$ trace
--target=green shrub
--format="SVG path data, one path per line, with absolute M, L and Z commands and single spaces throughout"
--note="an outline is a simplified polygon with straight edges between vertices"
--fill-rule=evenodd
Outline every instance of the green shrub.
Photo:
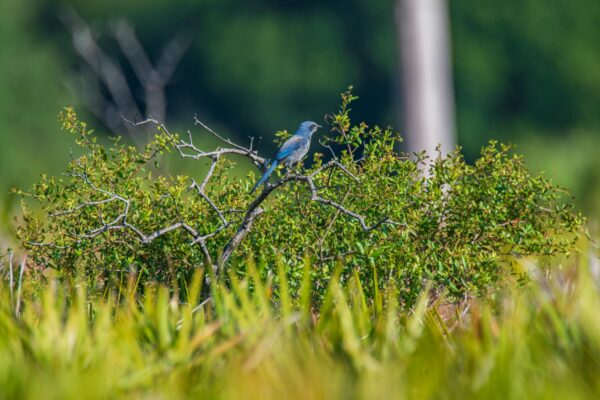
M 280 171 L 279 180 L 254 196 L 247 193 L 257 178 L 255 171 L 240 179 L 230 172 L 234 162 L 229 153 L 204 152 L 159 124 L 157 136 L 142 151 L 115 141 L 109 149 L 101 145 L 70 108 L 60 116 L 66 129 L 78 135 L 77 143 L 86 153 L 70 161 L 65 179 L 44 178 L 28 193 L 47 217 L 37 215 L 26 206 L 18 234 L 36 266 L 56 268 L 63 277 L 86 276 L 91 287 L 100 290 L 123 279 L 131 270 L 140 271 L 140 281 L 156 281 L 180 287 L 197 267 L 209 266 L 216 272 L 246 273 L 247 260 L 255 259 L 263 276 L 272 275 L 278 264 L 284 266 L 293 291 L 299 288 L 306 262 L 311 266 L 314 296 L 321 298 L 331 276 L 339 273 L 341 283 L 356 275 L 369 296 L 376 296 L 377 288 L 391 282 L 399 288 L 400 297 L 405 306 L 414 304 L 425 281 L 432 281 L 435 291 L 444 290 L 457 297 L 497 287 L 506 278 L 520 274 L 510 266 L 516 257 L 564 254 L 572 250 L 583 221 L 563 199 L 566 193 L 541 176 L 530 176 L 521 157 L 510 153 L 510 147 L 490 142 L 474 165 L 467 164 L 458 150 L 430 159 L 424 154 L 409 156 L 396 151 L 400 138 L 390 129 L 351 124 L 348 105 L 355 99 L 349 91 L 343 94 L 339 112 L 326 118 L 331 130 L 321 138 L 321 150 L 313 139 L 313 161 L 295 171 Z M 210 179 L 193 181 L 187 176 L 161 175 L 154 165 L 165 151 L 179 153 L 195 160 L 211 160 Z M 225 140 L 227 146 L 262 168 L 264 161 L 252 148 L 244 149 Z M 235 257 L 223 257 L 229 250 Z

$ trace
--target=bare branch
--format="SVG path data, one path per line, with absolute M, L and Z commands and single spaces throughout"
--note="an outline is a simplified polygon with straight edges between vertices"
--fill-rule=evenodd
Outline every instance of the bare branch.
M 108 127 L 110 131 L 117 132 L 122 129 L 122 121 L 118 111 L 113 103 L 106 99 L 102 92 L 100 80 L 88 65 L 82 65 L 81 70 L 78 76 L 78 85 L 72 85 L 74 94 L 80 98 L 88 110 Z
M 164 48 L 156 65 L 156 69 L 164 84 L 168 83 L 181 59 L 189 48 L 192 42 L 190 35 L 181 33 L 172 38 L 171 40 Z
M 118 62 L 109 57 L 98 44 L 89 26 L 78 14 L 73 7 L 65 7 L 58 16 L 71 33 L 75 50 L 90 68 L 97 79 L 82 79 L 82 98 L 87 107 L 115 133 L 119 133 L 123 126 L 122 121 L 114 116 L 122 116 L 129 119 L 137 117 L 144 118 L 135 100 L 125 74 Z M 190 36 L 181 34 L 172 38 L 162 51 L 157 63 L 153 65 L 150 58 L 137 37 L 132 26 L 126 20 L 119 20 L 111 25 L 111 31 L 121 50 L 127 59 L 144 90 L 145 115 L 161 121 L 165 120 L 167 105 L 165 89 L 181 59 L 191 44 Z M 124 125 L 135 143 L 140 147 L 146 142 L 147 135 L 140 136 L 134 129 L 135 125 Z M 94 81 L 101 81 L 110 94 L 110 101 L 103 96 L 99 85 L 94 85 Z
M 90 28 L 72 7 L 66 7 L 59 15 L 62 22 L 69 30 L 71 34 L 74 47 L 77 52 L 106 86 L 120 114 L 131 118 L 137 115 L 141 115 L 128 84 L 123 71 L 119 65 L 107 55 L 97 43 L 93 36 Z
M 111 27 L 112 32 L 117 42 L 133 69 L 139 81 L 144 84 L 150 81 L 159 81 L 158 76 L 154 76 L 156 73 L 149 58 L 138 39 L 132 26 L 127 21 L 120 19 L 113 23 Z M 158 118 L 157 114 L 152 116 Z
M 252 147 L 253 140 L 251 138 L 251 146 L 247 148 L 237 144 L 228 139 L 223 138 L 222 136 L 194 117 L 195 123 L 203 127 L 221 141 L 232 146 L 231 148 L 218 148 L 212 151 L 204 151 L 195 146 L 190 132 L 188 132 L 188 142 L 182 139 L 176 140 L 174 135 L 172 135 L 164 124 L 153 118 L 149 118 L 143 121 L 135 122 L 125 119 L 125 122 L 134 126 L 138 126 L 151 124 L 154 125 L 173 139 L 173 143 L 182 158 L 191 158 L 197 160 L 204 158 L 218 159 L 222 156 L 232 154 L 248 157 L 256 166 L 262 167 L 267 161 L 258 155 Z
M 339 169 L 354 180 L 354 181 L 358 183 L 361 181 L 353 174 L 343 165 L 338 161 L 334 159 L 321 166 L 321 167 L 317 169 L 312 173 L 310 175 L 311 180 L 317 175 L 323 171 L 327 169 L 329 169 L 335 167 Z
M 178 35 L 172 39 L 163 50 L 156 67 L 152 63 L 149 57 L 138 39 L 132 26 L 126 20 L 119 20 L 112 25 L 113 35 L 132 67 L 145 92 L 146 115 L 161 121 L 165 121 L 166 109 L 166 103 L 165 88 L 178 64 L 191 42 L 188 37 Z
M 311 201 L 313 201 L 330 206 L 353 218 L 359 222 L 364 231 L 369 232 L 375 229 L 385 223 L 390 223 L 397 224 L 386 217 L 370 226 L 366 224 L 364 216 L 361 215 L 346 208 L 342 205 L 332 200 L 319 196 L 317 188 L 313 180 L 311 175 L 307 176 L 294 176 L 292 179 L 306 182 L 308 184 L 311 194 Z
M 248 149 L 235 143 L 228 139 L 224 138 L 197 118 L 196 114 L 195 116 L 194 114 L 194 119 L 195 125 L 199 125 L 208 131 L 212 134 L 217 138 L 227 144 L 232 146 L 237 149 L 241 150 L 246 151 L 249 153 L 253 152 L 252 151 L 252 147 L 251 145 Z
M 365 217 L 348 209 L 342 205 L 332 200 L 320 196 L 316 185 L 314 179 L 318 174 L 329 168 L 338 168 L 356 182 L 360 182 L 358 178 L 347 169 L 346 167 L 336 160 L 332 160 L 318 168 L 309 175 L 289 174 L 275 184 L 268 184 L 253 204 L 259 201 L 260 203 L 276 188 L 289 181 L 300 181 L 304 182 L 308 185 L 311 195 L 310 200 L 335 208 L 344 214 L 358 221 L 365 232 L 373 231 L 383 224 L 388 224 L 404 226 L 405 224 L 394 221 L 386 217 L 369 226 L 366 222 Z
M 333 159 L 336 160 L 337 158 L 337 157 L 331 146 L 321 141 L 319 141 L 319 144 L 324 147 L 328 149 L 329 150 L 331 154 Z
M 207 183 L 212 176 L 217 160 L 215 159 L 211 165 L 209 172 L 206 176 L 203 182 L 200 186 L 194 181 L 193 182 L 191 188 L 195 188 L 200 196 L 210 205 L 217 214 L 222 223 L 217 229 L 212 232 L 202 236 L 197 236 L 192 242 L 192 244 L 203 242 L 207 239 L 212 237 L 216 235 L 224 229 L 228 227 L 229 223 L 224 215 L 210 198 L 206 194 L 204 190 Z
M 254 222 L 257 217 L 265 211 L 260 207 L 256 207 L 247 213 L 243 221 L 235 234 L 227 244 L 224 249 L 218 261 L 218 267 L 223 268 L 226 264 L 231 255 L 237 248 L 251 229 Z

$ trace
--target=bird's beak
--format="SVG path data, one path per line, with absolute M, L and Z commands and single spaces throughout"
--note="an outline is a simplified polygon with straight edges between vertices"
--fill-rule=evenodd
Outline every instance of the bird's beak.
M 322 126 L 318 124 L 315 124 L 317 128 L 322 128 Z

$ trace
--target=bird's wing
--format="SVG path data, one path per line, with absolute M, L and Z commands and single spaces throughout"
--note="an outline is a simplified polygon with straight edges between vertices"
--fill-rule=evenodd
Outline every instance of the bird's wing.
M 300 148 L 304 146 L 305 138 L 298 136 L 294 135 L 287 140 L 281 147 L 275 157 L 276 160 L 280 161 L 286 158 L 292 153 Z

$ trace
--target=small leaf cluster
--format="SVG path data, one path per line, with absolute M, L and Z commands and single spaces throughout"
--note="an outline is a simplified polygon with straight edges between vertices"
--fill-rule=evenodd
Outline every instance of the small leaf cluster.
M 530 175 L 521 156 L 513 154 L 510 147 L 490 141 L 474 164 L 467 163 L 458 148 L 446 155 L 404 154 L 397 150 L 401 138 L 390 128 L 351 123 L 349 106 L 356 98 L 350 90 L 343 94 L 340 111 L 326 118 L 331 130 L 321 138 L 311 164 L 300 167 L 299 174 L 312 175 L 320 198 L 331 200 L 362 217 L 369 229 L 364 229 L 359 220 L 326 203 L 317 201 L 304 181 L 289 181 L 271 193 L 255 223 L 226 268 L 228 273 L 246 274 L 248 262 L 255 262 L 264 277 L 275 276 L 278 266 L 284 266 L 292 292 L 300 287 L 305 266 L 310 265 L 314 299 L 322 299 L 331 276 L 338 276 L 342 283 L 357 276 L 366 294 L 375 297 L 379 287 L 395 284 L 402 304 L 413 305 L 428 281 L 433 289 L 457 298 L 484 293 L 502 286 L 505 280 L 523 277 L 512 266 L 518 258 L 555 256 L 573 251 L 584 221 L 565 200 L 568 194 L 543 176 Z M 119 217 L 126 206 L 121 200 L 105 202 L 111 192 L 129 200 L 128 221 L 146 233 L 183 221 L 203 233 L 213 232 L 221 223 L 213 208 L 200 196 L 189 190 L 190 177 L 159 174 L 153 164 L 160 154 L 174 150 L 177 137 L 161 131 L 142 151 L 115 140 L 109 148 L 102 147 L 70 108 L 62 113 L 63 126 L 75 135 L 85 154 L 70 161 L 66 180 L 45 177 L 25 195 L 31 196 L 48 218 L 41 217 L 25 207 L 23 223 L 19 226 L 19 237 L 37 265 L 56 269 L 67 276 L 83 275 L 100 290 L 122 280 L 131 270 L 139 271 L 139 280 L 183 283 L 195 269 L 208 266 L 208 260 L 198 245 L 191 244 L 188 233 L 179 229 L 143 244 L 131 229 L 109 229 L 91 238 L 85 234 Z M 232 162 L 221 160 L 207 186 L 207 194 L 226 215 L 229 224 L 206 243 L 211 258 L 215 260 L 237 229 L 245 211 L 254 199 L 248 192 L 259 172 L 240 177 L 230 173 Z M 321 169 L 332 156 L 345 168 Z

